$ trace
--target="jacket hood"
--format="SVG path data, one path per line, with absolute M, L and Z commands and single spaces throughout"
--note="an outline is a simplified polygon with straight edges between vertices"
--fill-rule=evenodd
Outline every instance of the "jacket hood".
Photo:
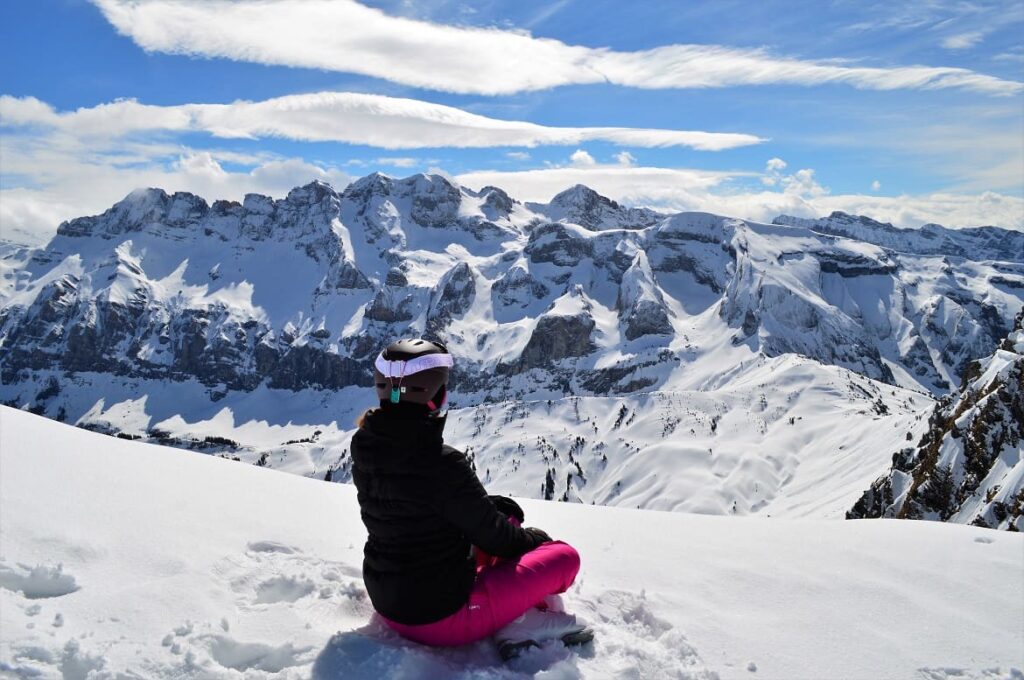
M 423 464 L 428 457 L 441 455 L 443 443 L 443 432 L 446 421 L 445 417 L 424 416 L 421 407 L 414 416 L 412 410 L 390 408 L 374 409 L 366 415 L 363 426 L 353 435 L 359 445 L 352 448 L 356 464 L 368 471 L 387 471 L 405 468 L 412 464 Z

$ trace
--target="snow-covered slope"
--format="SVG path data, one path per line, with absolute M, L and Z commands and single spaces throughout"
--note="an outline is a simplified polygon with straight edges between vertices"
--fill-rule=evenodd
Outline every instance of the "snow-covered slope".
M 923 436 L 933 401 L 926 395 L 877 383 L 852 372 L 791 355 L 773 358 L 751 355 L 746 347 L 735 348 L 724 338 L 725 351 L 691 369 L 675 389 L 607 397 L 563 397 L 554 392 L 538 399 L 488 403 L 451 409 L 446 430 L 474 458 L 479 472 L 496 491 L 527 497 L 609 505 L 720 514 L 753 514 L 794 517 L 843 517 L 866 487 L 888 468 L 892 452 Z M 79 374 L 72 380 L 53 374 L 32 384 L 35 403 L 75 424 L 122 437 L 138 438 L 201 451 L 319 479 L 350 482 L 348 445 L 357 415 L 375 402 L 370 388 L 350 387 L 333 393 L 306 389 L 298 392 L 260 387 L 248 393 L 232 392 L 211 404 L 209 390 L 195 381 L 161 383 L 115 376 Z
M 711 517 L 524 500 L 529 521 L 578 546 L 584 559 L 581 577 L 565 598 L 567 607 L 594 624 L 598 641 L 577 656 L 550 646 L 504 666 L 489 642 L 442 652 L 403 642 L 373 620 L 360 577 L 362 530 L 353 487 L 316 482 L 215 458 L 113 439 L 0 406 L 0 515 L 3 523 L 0 565 L 0 673 L 19 678 L 347 678 L 624 678 L 844 678 L 931 679 L 1019 677 L 1024 664 L 1019 628 L 1024 612 L 1024 538 L 962 525 L 877 520 L 846 522 Z
M 974 365 L 963 387 L 937 404 L 929 420 L 929 427 L 917 447 L 903 449 L 893 457 L 893 471 L 874 482 L 850 512 L 849 517 L 902 517 L 951 521 L 1016 531 L 1024 530 L 1024 315 L 1023 311 L 1017 318 L 1015 328 L 993 354 Z
M 500 403 L 456 410 L 449 415 L 448 436 L 468 446 L 480 475 L 497 491 L 520 496 L 617 506 L 715 514 L 756 514 L 775 517 L 842 517 L 865 487 L 889 462 L 892 448 L 923 428 L 920 417 L 933 402 L 920 394 L 884 386 L 851 372 L 788 355 L 773 359 L 756 359 L 716 378 L 718 384 L 701 382 L 698 389 L 662 391 L 613 398 L 589 397 Z M 335 471 L 335 479 L 347 480 L 347 458 Z

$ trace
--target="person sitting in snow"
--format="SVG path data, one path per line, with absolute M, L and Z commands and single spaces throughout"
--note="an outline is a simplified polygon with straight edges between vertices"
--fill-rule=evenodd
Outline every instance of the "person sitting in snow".
M 354 483 L 368 537 L 364 549 L 363 578 L 372 604 L 384 623 L 403 637 L 427 645 L 457 647 L 494 635 L 505 658 L 545 640 L 560 639 L 568 645 L 587 641 L 593 634 L 572 616 L 561 611 L 556 594 L 566 591 L 573 583 L 580 568 L 580 556 L 573 547 L 534 527 L 522 528 L 524 517 L 521 507 L 510 498 L 488 495 L 464 454 L 443 443 L 447 386 L 453 357 L 441 343 L 418 339 L 393 342 L 375 359 L 375 386 L 380 405 L 362 415 L 351 443 Z

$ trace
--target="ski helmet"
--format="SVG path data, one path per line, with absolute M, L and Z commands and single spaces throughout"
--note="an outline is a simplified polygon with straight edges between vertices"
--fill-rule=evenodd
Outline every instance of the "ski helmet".
M 439 411 L 447 400 L 446 387 L 453 358 L 444 345 L 438 342 L 419 339 L 406 339 L 390 343 L 375 360 L 374 368 L 375 384 L 379 400 L 383 403 L 412 403 L 425 405 L 429 411 Z

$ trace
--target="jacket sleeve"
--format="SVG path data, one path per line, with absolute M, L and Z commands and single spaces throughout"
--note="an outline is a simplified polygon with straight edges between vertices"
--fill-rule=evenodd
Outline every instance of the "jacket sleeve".
M 451 449 L 442 458 L 441 478 L 436 488 L 435 505 L 442 516 L 461 530 L 472 543 L 491 555 L 504 558 L 515 558 L 536 548 L 541 542 L 537 537 L 512 524 L 505 515 L 498 511 L 464 456 Z

